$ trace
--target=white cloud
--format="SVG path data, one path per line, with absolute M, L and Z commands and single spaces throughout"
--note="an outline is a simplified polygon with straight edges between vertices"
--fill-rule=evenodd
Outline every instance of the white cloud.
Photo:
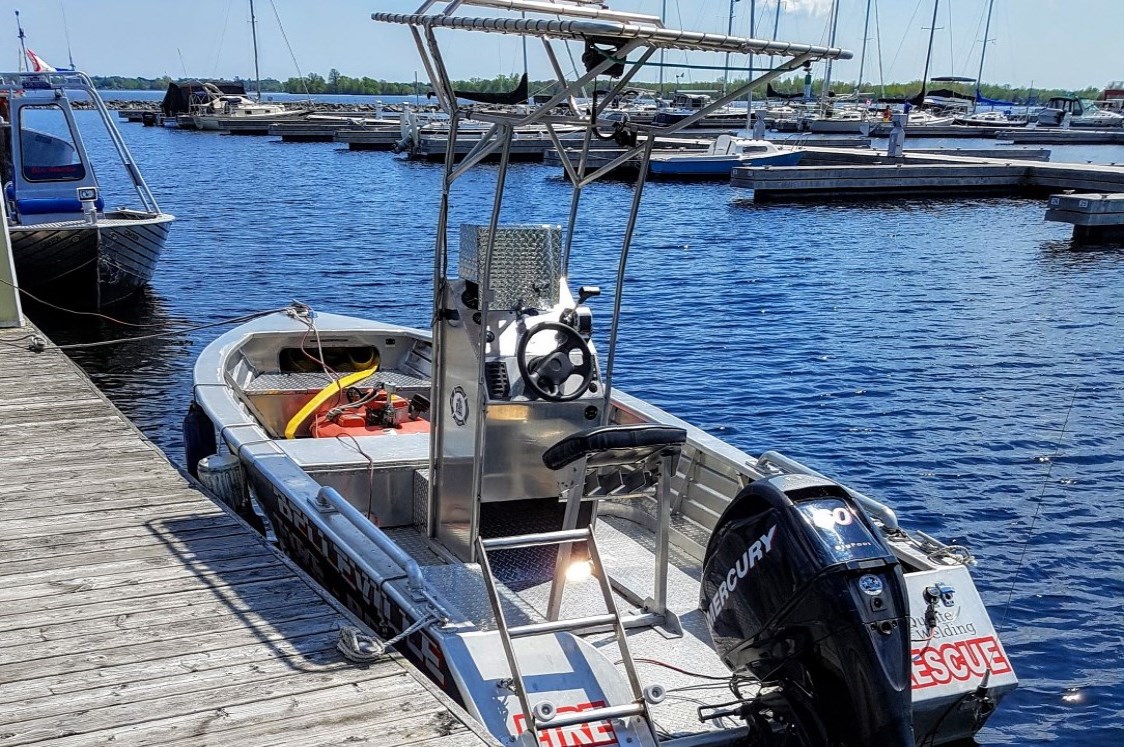
M 815 16 L 827 15 L 830 11 L 833 0 L 779 0 L 782 4 L 782 9 L 787 12 L 800 13 Z M 766 0 L 765 5 L 776 5 L 772 0 Z

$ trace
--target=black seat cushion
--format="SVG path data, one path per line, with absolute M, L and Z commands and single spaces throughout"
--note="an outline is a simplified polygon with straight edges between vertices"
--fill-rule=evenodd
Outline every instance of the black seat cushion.
M 585 456 L 589 457 L 588 467 L 625 465 L 643 461 L 667 448 L 680 446 L 686 441 L 686 431 L 682 428 L 653 424 L 602 426 L 567 436 L 546 450 L 543 455 L 543 462 L 549 469 L 558 470 Z

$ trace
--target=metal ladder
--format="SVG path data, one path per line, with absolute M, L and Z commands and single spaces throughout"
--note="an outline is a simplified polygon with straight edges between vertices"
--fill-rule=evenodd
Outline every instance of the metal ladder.
M 513 686 L 528 728 L 520 737 L 526 747 L 539 747 L 538 732 L 542 730 L 633 717 L 640 717 L 651 733 L 655 744 L 658 740 L 648 710 L 648 704 L 663 700 L 663 688 L 655 685 L 642 689 L 625 634 L 625 627 L 617 610 L 608 575 L 604 569 L 591 527 L 486 539 L 477 536 L 477 555 L 495 616 L 498 630 L 512 676 Z M 611 626 L 615 634 L 623 665 L 628 677 L 633 697 L 630 704 L 597 708 L 570 714 L 556 715 L 553 704 L 546 702 L 531 705 L 512 641 L 517 638 L 561 632 L 570 632 L 601 626 Z M 568 548 L 578 542 L 586 543 L 590 558 L 592 574 L 597 578 L 607 610 L 605 614 L 512 626 L 508 625 L 487 554 L 488 550 L 509 550 L 541 546 L 558 545 Z

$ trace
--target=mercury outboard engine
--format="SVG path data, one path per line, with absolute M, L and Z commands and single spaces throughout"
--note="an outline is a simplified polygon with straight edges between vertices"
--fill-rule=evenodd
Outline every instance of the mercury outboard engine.
M 720 519 L 706 550 L 700 601 L 718 653 L 733 672 L 761 682 L 761 695 L 743 704 L 736 712 L 748 721 L 757 744 L 904 747 L 914 745 L 911 706 L 908 610 L 902 569 L 869 519 L 841 486 L 819 477 L 786 474 L 752 482 L 732 501 Z

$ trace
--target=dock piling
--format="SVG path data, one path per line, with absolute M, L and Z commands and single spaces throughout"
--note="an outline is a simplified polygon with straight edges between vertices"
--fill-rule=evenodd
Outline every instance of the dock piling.
M 11 245 L 10 235 L 8 230 L 7 209 L 4 201 L 0 199 L 0 221 L 3 225 L 3 237 L 0 249 L 0 328 L 15 327 L 22 327 L 24 323 Z

